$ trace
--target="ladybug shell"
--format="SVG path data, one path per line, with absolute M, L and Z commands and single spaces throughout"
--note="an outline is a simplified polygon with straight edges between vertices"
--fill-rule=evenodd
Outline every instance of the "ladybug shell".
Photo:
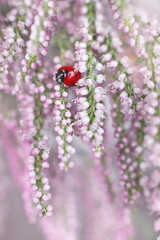
M 75 72 L 73 67 L 69 66 L 65 66 L 60 68 L 62 70 L 67 70 L 69 71 L 64 80 L 64 83 L 65 85 L 70 87 L 75 86 L 75 84 L 81 77 L 81 73 L 79 72 Z
M 61 70 L 63 70 L 74 71 L 74 68 L 71 66 L 64 66 L 59 68 Z

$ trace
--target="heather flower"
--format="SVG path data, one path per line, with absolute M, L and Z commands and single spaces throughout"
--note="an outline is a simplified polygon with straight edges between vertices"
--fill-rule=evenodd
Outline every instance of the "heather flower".
M 27 82 L 25 83 L 23 91 L 27 91 L 24 95 L 24 93 L 18 96 L 18 98 L 21 102 L 21 114 L 22 120 L 21 118 L 22 134 L 22 140 L 31 146 L 30 149 L 30 154 L 28 158 L 28 168 L 29 172 L 28 173 L 33 190 L 34 190 L 33 199 L 34 204 L 41 215 L 45 215 L 50 216 L 51 214 L 51 208 L 45 203 L 51 198 L 51 194 L 49 192 L 50 188 L 49 181 L 45 173 L 49 166 L 48 158 L 49 158 L 50 149 L 47 145 L 48 140 L 48 136 L 42 134 L 42 130 L 45 126 L 41 114 L 45 117 L 46 114 L 51 111 L 51 107 L 50 107 L 53 103 L 52 96 L 46 92 L 46 89 L 49 90 L 50 84 L 46 82 L 44 85 L 41 82 L 44 77 L 43 72 L 41 73 L 39 72 L 35 76 L 27 80 Z M 30 82 L 33 81 L 34 83 Z
M 35 70 L 42 65 L 42 56 L 46 56 L 48 52 L 47 48 L 49 47 L 52 35 L 52 32 L 55 30 L 56 8 L 54 1 L 41 1 L 36 10 L 35 9 L 36 13 L 34 17 L 33 24 L 32 26 L 31 24 L 31 30 L 30 37 L 27 43 L 26 44 L 26 53 L 25 57 L 21 62 L 23 66 L 22 71 L 18 73 L 16 78 L 17 82 L 16 87 L 16 91 L 20 90 L 21 83 L 25 81 L 29 76 L 30 75 L 30 71 Z
M 86 11 L 84 17 L 82 12 L 83 19 L 82 26 L 80 32 L 82 40 L 79 42 L 77 41 L 75 45 L 76 51 L 77 68 L 80 72 L 85 74 L 85 76 L 77 82 L 79 87 L 77 90 L 77 94 L 78 98 L 76 99 L 78 107 L 78 111 L 76 117 L 78 127 L 79 125 L 79 130 L 83 141 L 92 143 L 94 155 L 98 158 L 102 155 L 103 145 L 103 131 L 102 127 L 103 125 L 103 121 L 105 117 L 105 108 L 103 102 L 106 96 L 106 91 L 101 87 L 96 85 L 98 83 L 97 79 L 100 74 L 99 73 L 103 71 L 103 65 L 97 61 L 93 54 L 92 46 L 93 40 L 91 34 L 93 34 L 92 26 L 94 14 L 95 4 L 90 1 L 86 6 Z M 104 79 L 103 74 L 101 78 Z
M 120 10 L 124 7 L 120 5 L 119 5 L 117 0 L 113 1 L 109 1 L 110 5 L 111 8 L 113 12 L 112 13 L 114 19 L 118 20 L 118 29 L 122 30 L 124 33 L 128 34 L 129 38 L 129 44 L 132 48 L 133 47 L 137 46 L 137 56 L 139 57 L 141 56 L 146 57 L 145 42 L 143 35 L 142 36 L 139 32 L 139 25 L 136 21 L 135 17 L 129 7 L 128 5 L 124 11 Z
M 143 131 L 142 131 L 144 123 L 143 119 L 140 115 L 135 117 L 135 119 L 132 119 L 131 125 L 128 129 L 123 122 L 123 117 L 120 113 L 119 106 L 120 102 L 116 99 L 116 95 L 112 104 L 112 116 L 114 120 L 115 134 L 114 134 L 117 141 L 116 145 L 117 149 L 117 163 L 119 170 L 120 184 L 123 190 L 123 197 L 122 201 L 126 204 L 134 204 L 135 200 L 138 198 L 141 191 L 140 183 L 139 182 L 141 174 L 141 163 L 143 160 L 142 154 L 143 150 L 141 146 L 143 142 Z
M 114 94 L 118 93 L 121 104 L 121 111 L 124 115 L 124 119 L 128 120 L 131 119 L 134 114 L 136 108 L 137 100 L 141 91 L 132 81 L 133 76 L 135 72 L 133 67 L 130 66 L 129 59 L 126 57 L 120 58 L 116 52 L 117 50 L 122 51 L 118 48 L 114 47 L 114 37 L 119 38 L 113 34 L 113 36 L 111 36 L 109 31 L 105 37 L 104 42 L 106 42 L 107 46 L 107 53 L 104 51 L 102 55 L 102 60 L 104 65 L 105 64 L 108 70 L 109 69 L 113 69 L 114 72 L 112 76 L 116 80 L 114 81 L 108 85 L 111 93 Z M 110 58 L 106 58 L 107 55 L 110 55 Z
M 11 173 L 11 177 L 21 192 L 25 212 L 28 222 L 32 224 L 42 217 L 38 222 L 46 240 L 63 239 L 74 240 L 82 237 L 94 240 L 104 239 L 123 240 L 133 239 L 134 232 L 132 220 L 137 211 L 133 211 L 132 204 L 136 210 L 139 203 L 145 204 L 150 213 L 154 213 L 157 219 L 153 224 L 155 233 L 160 231 L 160 188 L 160 113 L 159 109 L 160 103 L 160 31 L 159 18 L 155 16 L 149 16 L 141 9 L 127 0 L 94 1 L 89 0 L 65 1 L 43 0 L 0 0 L 0 134 L 1 152 L 0 161 L 1 171 L 0 202 L 0 224 L 6 213 L 5 203 L 7 186 L 5 174 Z M 63 66 L 72 66 L 75 72 L 81 72 L 81 77 L 74 87 L 68 87 L 62 82 L 56 82 L 56 71 Z M 7 172 L 2 167 L 7 163 Z M 92 150 L 91 154 L 88 149 Z
M 57 133 L 56 141 L 58 146 L 58 157 L 60 160 L 59 166 L 61 170 L 71 168 L 74 166 L 74 163 L 70 161 L 69 160 L 71 156 L 71 155 L 75 153 L 75 149 L 70 145 L 72 141 L 73 128 L 72 125 L 72 116 L 70 110 L 71 105 L 66 99 L 68 96 L 68 89 L 65 87 L 60 87 L 59 85 L 55 85 L 54 87 L 55 91 L 55 107 L 53 112 L 54 114 L 55 130 Z

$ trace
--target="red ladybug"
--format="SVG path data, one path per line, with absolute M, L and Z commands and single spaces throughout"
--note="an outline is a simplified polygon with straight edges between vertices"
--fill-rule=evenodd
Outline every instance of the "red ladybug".
M 81 77 L 81 73 L 79 72 L 75 72 L 73 67 L 71 66 L 64 66 L 60 68 L 59 68 L 56 73 L 56 81 L 61 84 L 62 83 L 63 83 L 67 86 L 72 87 L 70 86 L 75 86 L 75 84 Z

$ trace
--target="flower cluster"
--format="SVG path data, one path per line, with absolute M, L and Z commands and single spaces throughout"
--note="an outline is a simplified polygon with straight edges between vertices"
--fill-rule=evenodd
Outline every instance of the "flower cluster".
M 129 35 L 133 37 L 130 40 L 130 47 L 138 46 L 139 48 L 138 57 L 142 56 L 140 60 L 143 64 L 145 61 L 145 66 L 141 66 L 139 70 L 143 84 L 142 87 L 142 93 L 144 101 L 145 102 L 141 102 L 141 110 L 145 116 L 143 127 L 143 137 L 142 146 L 146 150 L 147 154 L 146 153 L 147 166 L 151 167 L 151 163 L 154 166 L 159 167 L 159 146 L 160 142 L 159 135 L 159 77 L 159 39 L 158 41 L 159 33 L 159 25 L 157 20 L 154 16 L 151 20 L 141 14 L 137 13 L 139 17 L 136 23 L 135 19 L 136 17 L 136 12 L 132 11 L 131 14 L 131 18 L 123 17 L 119 26 L 120 29 L 123 29 L 124 32 L 129 32 Z M 151 184 L 149 184 L 150 191 L 152 192 L 152 200 L 150 201 L 149 208 L 152 209 L 152 205 L 154 201 L 157 201 L 159 194 L 158 184 L 153 188 L 151 180 Z M 141 26 L 141 34 L 139 34 L 137 30 Z M 156 209 L 155 212 L 159 213 L 159 210 Z M 118 15 L 117 18 L 121 18 Z M 154 171 L 153 174 L 154 177 Z
M 23 66 L 21 72 L 18 72 L 17 77 L 17 81 L 16 90 L 20 90 L 21 83 L 25 81 L 29 76 L 30 74 L 30 70 L 36 70 L 39 65 L 39 68 L 42 64 L 42 56 L 46 56 L 48 52 L 48 48 L 50 44 L 52 33 L 55 29 L 56 15 L 56 9 L 55 2 L 53 1 L 43 1 L 45 0 L 41 1 L 37 8 L 35 9 L 36 13 L 33 20 L 33 24 L 31 27 L 31 31 L 29 39 L 27 43 L 26 44 L 26 53 L 25 57 L 21 62 Z
M 30 223 L 35 223 L 38 215 L 42 217 L 40 222 L 45 239 L 81 239 L 83 234 L 85 239 L 104 239 L 123 240 L 134 239 L 133 226 L 131 220 L 132 206 L 137 207 L 139 202 L 146 205 L 150 211 L 155 213 L 158 217 L 154 224 L 155 231 L 160 231 L 160 210 L 159 206 L 160 194 L 160 59 L 160 31 L 159 18 L 155 16 L 150 17 L 127 0 L 76 0 L 63 1 L 49 0 L 1 0 L 0 5 L 0 126 L 2 153 L 0 160 L 7 157 L 9 161 L 0 161 L 3 183 L 3 162 L 6 162 L 17 187 L 21 189 L 25 213 Z M 2 198 L 0 202 L 4 203 L 5 188 L 0 186 L 2 190 Z M 92 150 L 91 154 L 87 152 L 88 148 Z M 52 209 L 55 204 L 53 217 Z M 52 195 L 56 196 L 52 202 Z M 71 171 L 74 165 L 78 166 Z
M 21 54 L 21 49 L 24 45 L 24 41 L 21 37 L 19 32 L 22 30 L 19 26 L 21 24 L 18 21 L 17 26 L 13 27 L 15 28 L 9 26 L 5 29 L 2 29 L 3 35 L 3 39 L 5 40 L 1 41 L 0 53 L 1 51 L 0 58 L 0 75 L 1 89 L 4 88 L 5 88 L 5 81 L 3 84 L 4 79 L 4 75 L 5 76 L 9 74 L 8 67 L 9 69 L 9 64 L 7 63 L 13 63 L 15 54 Z
M 21 117 L 22 135 L 23 141 L 28 143 L 30 147 L 30 154 L 28 158 L 28 167 L 29 171 L 30 183 L 34 191 L 33 201 L 37 208 L 40 212 L 40 215 L 51 215 L 52 207 L 45 203 L 51 198 L 51 194 L 49 193 L 50 187 L 48 178 L 47 178 L 45 169 L 49 169 L 49 164 L 48 159 L 50 150 L 47 143 L 49 139 L 47 135 L 42 133 L 42 131 L 45 127 L 44 120 L 40 118 L 43 113 L 43 119 L 47 115 L 52 111 L 53 99 L 52 101 L 53 94 L 47 92 L 51 86 L 51 89 L 54 85 L 46 82 L 44 85 L 41 81 L 45 79 L 45 71 L 39 72 L 38 76 L 33 76 L 32 78 L 28 78 L 28 81 L 24 84 L 24 88 L 22 93 L 18 95 L 18 99 L 21 103 Z
M 78 111 L 76 117 L 77 123 L 80 127 L 79 131 L 82 137 L 83 141 L 92 143 L 94 155 L 99 158 L 102 154 L 103 145 L 102 147 L 104 129 L 102 129 L 103 125 L 103 121 L 105 117 L 105 107 L 103 102 L 106 96 L 106 90 L 101 87 L 98 84 L 103 82 L 105 78 L 103 74 L 100 73 L 103 69 L 102 63 L 101 65 L 94 56 L 92 47 L 93 45 L 93 39 L 92 34 L 94 34 L 93 26 L 93 20 L 95 8 L 95 4 L 90 1 L 82 10 L 82 15 L 84 11 L 85 13 L 80 20 L 82 20 L 80 32 L 82 36 L 82 40 L 80 42 L 76 42 L 75 49 L 76 47 L 76 58 L 77 62 L 76 67 L 80 72 L 85 74 L 78 82 L 78 86 L 77 93 L 78 97 L 76 101 L 77 101 L 77 105 Z
M 137 46 L 137 56 L 139 57 L 141 56 L 146 57 L 145 42 L 145 40 L 142 34 L 139 33 L 139 25 L 137 22 L 131 10 L 130 12 L 130 8 L 127 8 L 126 11 L 122 12 L 121 11 L 122 6 L 120 5 L 118 5 L 118 1 L 114 0 L 116 1 L 108 1 L 110 2 L 110 6 L 113 12 L 112 11 L 113 17 L 114 19 L 118 20 L 118 29 L 123 31 L 124 33 L 128 33 L 129 37 L 129 44 L 132 48 L 133 47 Z
M 69 144 L 73 141 L 72 140 L 73 129 L 72 124 L 72 116 L 70 111 L 71 103 L 67 102 L 66 99 L 68 96 L 68 91 L 66 87 L 60 87 L 59 85 L 55 85 L 54 87 L 55 91 L 55 107 L 53 112 L 54 114 L 55 130 L 57 133 L 56 141 L 58 145 L 58 157 L 61 161 L 59 165 L 60 169 L 64 169 L 67 170 L 68 168 L 72 168 L 74 165 L 74 163 L 70 161 L 69 160 L 71 156 L 71 155 L 75 153 L 75 149 Z
M 133 82 L 134 76 L 136 70 L 134 66 L 131 66 L 129 58 L 125 55 L 122 59 L 117 53 L 122 52 L 120 46 L 116 46 L 118 41 L 120 41 L 119 37 L 118 37 L 112 29 L 113 34 L 110 34 L 110 28 L 108 28 L 108 30 L 105 35 L 104 41 L 107 45 L 107 49 L 103 50 L 103 52 L 99 51 L 99 55 L 100 53 L 104 65 L 111 71 L 112 71 L 112 77 L 116 80 L 109 84 L 110 91 L 113 95 L 117 93 L 118 93 L 120 102 L 121 102 L 121 111 L 124 115 L 126 120 L 127 120 L 131 119 L 134 114 L 136 109 L 137 101 L 140 101 L 139 97 L 141 92 L 138 86 Z M 103 46 L 104 43 L 100 45 Z
M 127 130 L 127 126 L 123 125 L 122 121 L 123 117 L 120 113 L 119 106 L 119 101 L 116 101 L 116 95 L 114 98 L 114 103 L 112 103 L 112 116 L 114 121 L 115 133 L 115 137 L 117 138 L 117 142 L 116 145 L 118 150 L 117 153 L 117 164 L 119 167 L 120 184 L 123 190 L 123 201 L 124 203 L 128 203 L 132 205 L 139 196 L 141 189 L 139 181 L 140 181 L 141 164 L 143 160 L 142 155 L 142 147 L 140 147 L 139 143 L 143 142 L 143 133 L 144 132 L 140 133 L 141 129 L 143 126 L 143 121 L 140 125 L 140 121 L 142 121 L 141 115 L 137 115 L 135 119 L 132 120 L 131 125 Z M 137 136 L 137 140 L 135 137 L 135 132 Z

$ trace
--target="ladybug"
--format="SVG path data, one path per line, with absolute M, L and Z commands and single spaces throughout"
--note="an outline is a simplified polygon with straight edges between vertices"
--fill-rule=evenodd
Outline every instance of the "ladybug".
M 56 73 L 56 81 L 61 84 L 61 83 L 65 84 L 65 85 L 70 87 L 75 86 L 75 84 L 81 77 L 81 73 L 79 72 L 75 72 L 73 67 L 71 66 L 64 66 L 60 68 L 59 68 Z

